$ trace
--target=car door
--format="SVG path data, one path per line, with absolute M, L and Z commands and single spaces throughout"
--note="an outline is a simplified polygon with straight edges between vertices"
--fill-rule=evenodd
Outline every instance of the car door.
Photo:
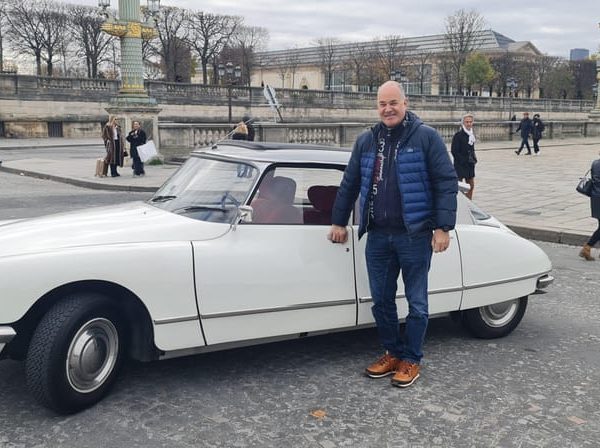
M 319 211 L 310 203 L 308 191 L 314 186 L 333 187 L 339 185 L 343 172 L 337 169 L 316 168 L 280 167 L 266 174 L 251 205 L 256 208 L 255 222 L 240 225 L 217 240 L 193 242 L 198 305 L 204 332 L 208 345 L 273 337 L 354 326 L 356 322 L 356 294 L 354 278 L 353 239 L 345 244 L 332 244 L 327 238 L 330 222 L 313 217 Z M 267 196 L 267 181 L 281 189 Z M 270 200 L 277 202 L 265 205 L 259 214 L 259 204 Z M 279 194 L 281 201 L 274 199 Z M 321 209 L 327 208 L 323 203 Z
M 462 277 L 460 253 L 460 249 L 455 231 L 450 232 L 450 247 L 442 253 L 433 254 L 429 276 L 428 290 L 429 294 L 429 312 L 430 316 L 454 311 L 459 309 L 462 296 Z M 367 324 L 374 321 L 371 311 L 372 301 L 369 286 L 365 256 L 367 234 L 358 242 L 357 235 L 358 226 L 355 226 L 353 234 L 354 238 L 356 265 L 356 275 L 358 302 L 358 325 Z M 408 307 L 404 292 L 404 286 L 400 275 L 398 282 L 396 301 L 399 319 L 404 319 L 408 313 Z

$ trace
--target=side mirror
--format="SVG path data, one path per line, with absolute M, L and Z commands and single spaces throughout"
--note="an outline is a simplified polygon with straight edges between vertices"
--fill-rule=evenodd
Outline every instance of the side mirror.
M 237 208 L 237 212 L 235 220 L 232 226 L 232 230 L 236 230 L 238 223 L 252 223 L 253 209 L 250 205 L 241 205 Z

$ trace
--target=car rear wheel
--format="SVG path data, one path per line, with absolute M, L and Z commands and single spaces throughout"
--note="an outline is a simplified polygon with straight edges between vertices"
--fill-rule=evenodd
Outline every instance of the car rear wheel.
M 463 322 L 468 331 L 475 337 L 487 339 L 497 338 L 505 336 L 512 332 L 519 324 L 527 308 L 528 298 L 527 296 L 500 303 L 485 306 L 478 308 L 467 310 L 462 312 Z
M 33 335 L 28 351 L 25 365 L 27 382 L 30 390 L 36 399 L 44 405 L 60 413 L 73 413 L 90 406 L 104 397 L 115 380 L 122 359 L 124 337 L 121 323 L 116 312 L 108 300 L 104 296 L 90 294 L 83 296 L 71 296 L 54 305 L 41 320 Z

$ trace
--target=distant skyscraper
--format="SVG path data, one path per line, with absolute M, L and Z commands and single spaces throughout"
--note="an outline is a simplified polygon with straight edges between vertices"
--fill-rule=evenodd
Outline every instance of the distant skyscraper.
M 573 61 L 583 60 L 589 58 L 589 50 L 587 49 L 576 48 L 570 50 L 570 60 Z

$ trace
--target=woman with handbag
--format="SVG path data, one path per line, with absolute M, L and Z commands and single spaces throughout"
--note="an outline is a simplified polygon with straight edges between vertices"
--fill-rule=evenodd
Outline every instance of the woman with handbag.
M 459 180 L 463 180 L 469 184 L 470 188 L 466 195 L 470 200 L 473 197 L 475 172 L 475 165 L 477 162 L 474 145 L 476 140 L 473 130 L 474 116 L 469 113 L 464 115 L 462 119 L 461 128 L 453 137 L 451 145 L 451 151 L 453 158 L 454 167 Z
M 592 248 L 600 239 L 600 159 L 597 159 L 592 163 L 590 171 L 592 183 L 592 186 L 590 194 L 591 216 L 598 221 L 598 226 L 596 230 L 592 235 L 588 241 L 583 247 L 578 255 L 588 261 L 593 261 L 594 259 L 591 253 Z
M 132 121 L 132 129 L 129 133 L 126 139 L 130 144 L 130 151 L 133 162 L 132 166 L 133 172 L 134 177 L 139 176 L 145 176 L 144 164 L 141 159 L 138 152 L 138 146 L 145 144 L 147 142 L 147 138 L 146 134 L 142 128 L 139 121 Z
M 106 150 L 105 162 L 110 166 L 111 177 L 117 177 L 121 175 L 117 171 L 118 166 L 123 167 L 124 153 L 124 140 L 121 129 L 116 117 L 112 116 L 109 121 L 103 128 L 102 135 Z

